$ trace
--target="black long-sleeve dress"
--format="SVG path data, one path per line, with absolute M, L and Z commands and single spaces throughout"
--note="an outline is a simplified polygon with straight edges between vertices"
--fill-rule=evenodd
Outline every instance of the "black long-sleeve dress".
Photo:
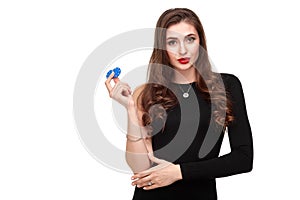
M 173 84 L 174 88 L 179 88 L 179 90 L 174 90 L 179 101 L 179 104 L 167 112 L 167 117 L 164 129 L 153 135 L 152 140 L 154 155 L 159 158 L 167 160 L 175 164 L 180 164 L 181 171 L 183 179 L 168 186 L 150 190 L 145 190 L 136 187 L 134 193 L 133 200 L 187 199 L 216 200 L 217 198 L 216 183 L 215 178 L 223 177 L 248 172 L 252 170 L 253 156 L 253 148 L 252 135 L 247 113 L 243 91 L 241 83 L 237 77 L 231 74 L 221 73 L 222 78 L 228 95 L 232 102 L 233 113 L 235 120 L 227 127 L 231 150 L 231 152 L 225 155 L 219 156 L 221 146 L 225 132 L 216 128 L 210 124 L 211 114 L 211 105 L 207 102 L 196 88 L 195 83 L 187 84 Z M 182 91 L 187 91 L 190 84 L 193 89 L 189 93 L 189 98 L 182 98 Z M 209 141 L 205 141 L 207 134 L 216 135 Z M 206 142 L 211 148 L 201 149 Z

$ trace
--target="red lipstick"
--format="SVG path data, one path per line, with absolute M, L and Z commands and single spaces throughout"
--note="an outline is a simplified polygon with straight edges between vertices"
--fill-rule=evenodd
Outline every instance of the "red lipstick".
M 189 63 L 190 59 L 191 58 L 182 58 L 178 59 L 179 63 L 184 64 L 185 64 Z

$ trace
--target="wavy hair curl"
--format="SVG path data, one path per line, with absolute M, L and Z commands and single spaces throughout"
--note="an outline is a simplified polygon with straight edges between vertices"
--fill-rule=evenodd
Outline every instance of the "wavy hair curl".
M 168 70 L 166 66 L 172 67 L 170 60 L 166 51 L 166 29 L 172 25 L 179 23 L 183 21 L 194 26 L 197 31 L 200 38 L 199 51 L 198 59 L 195 61 L 194 66 L 196 69 L 196 87 L 207 101 L 212 105 L 212 114 L 216 123 L 226 128 L 234 119 L 232 111 L 232 104 L 226 91 L 220 74 L 212 71 L 212 69 L 207 52 L 206 39 L 203 27 L 197 15 L 192 11 L 186 8 L 176 8 L 167 10 L 161 15 L 157 22 L 154 39 L 154 48 L 149 63 L 147 77 L 148 82 L 144 87 L 138 98 L 139 104 L 143 112 L 142 120 L 144 126 L 149 126 L 156 119 L 163 119 L 167 110 L 178 104 L 178 101 L 174 93 L 166 86 L 170 84 L 170 77 L 174 76 L 172 70 Z

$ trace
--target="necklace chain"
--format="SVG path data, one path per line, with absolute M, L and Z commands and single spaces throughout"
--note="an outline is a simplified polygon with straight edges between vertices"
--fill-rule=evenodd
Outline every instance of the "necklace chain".
M 186 98 L 190 97 L 189 96 L 189 92 L 191 88 L 191 86 L 193 85 L 189 84 L 189 87 L 187 91 L 185 92 L 180 85 L 178 85 L 180 89 L 183 93 L 183 97 Z

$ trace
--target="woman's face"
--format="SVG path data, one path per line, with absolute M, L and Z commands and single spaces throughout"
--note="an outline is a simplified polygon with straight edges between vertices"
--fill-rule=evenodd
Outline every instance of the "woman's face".
M 194 26 L 183 21 L 182 22 L 172 25 L 167 29 L 166 36 L 166 48 L 170 61 L 170 63 L 174 66 L 176 70 L 184 72 L 192 70 L 194 62 L 197 60 L 199 53 L 199 49 L 200 39 L 198 34 Z

